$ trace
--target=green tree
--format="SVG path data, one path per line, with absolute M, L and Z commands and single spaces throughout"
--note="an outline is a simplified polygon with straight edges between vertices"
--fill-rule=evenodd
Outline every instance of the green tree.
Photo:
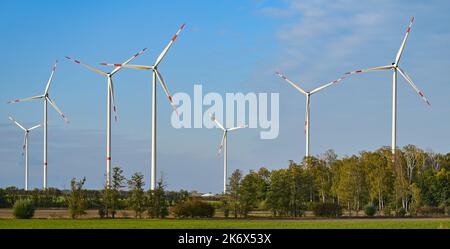
M 149 190 L 148 193 L 148 213 L 149 217 L 154 218 L 164 218 L 169 214 L 168 207 L 168 203 L 166 194 L 165 189 L 165 185 L 163 181 L 163 177 L 158 181 L 157 186 L 154 190 Z
M 270 182 L 269 191 L 267 195 L 267 206 L 271 209 L 274 216 L 280 216 L 278 215 L 284 216 L 289 214 L 289 209 L 291 198 L 291 191 L 289 187 L 291 182 L 290 175 L 287 169 L 281 169 L 277 170 L 273 170 L 270 177 Z
M 392 193 L 394 178 L 394 176 L 391 169 L 392 169 L 390 154 L 387 157 L 382 149 L 374 152 L 361 152 L 361 159 L 364 167 L 367 171 L 367 180 L 369 187 L 369 196 L 370 204 L 374 206 L 377 201 L 378 210 L 382 211 L 384 208 Z
M 117 211 L 120 205 L 120 192 L 123 187 L 124 189 L 125 178 L 123 175 L 123 170 L 119 167 L 113 167 L 111 187 L 108 187 L 106 182 L 102 194 L 102 207 L 98 210 L 107 218 L 111 216 L 114 219 Z
M 128 204 L 129 208 L 133 210 L 135 213 L 135 217 L 137 217 L 142 218 L 142 214 L 146 209 L 146 201 L 145 194 L 143 188 L 145 184 L 143 179 L 144 177 L 142 173 L 138 172 L 134 174 L 133 174 L 130 180 L 128 180 L 128 187 L 130 192 L 129 195 L 128 200 Z
M 258 170 L 258 179 L 259 177 L 258 183 L 257 196 L 257 200 L 260 202 L 262 202 L 266 200 L 270 184 L 270 178 L 271 172 L 266 168 L 263 167 Z
M 253 210 L 257 203 L 258 199 L 258 190 L 261 185 L 260 177 L 257 172 L 250 171 L 250 173 L 244 176 L 240 184 L 240 192 L 239 196 L 240 210 L 240 214 L 245 217 L 247 217 L 249 212 Z
M 71 191 L 67 199 L 69 211 L 72 218 L 75 219 L 79 216 L 86 214 L 85 209 L 86 211 L 86 201 L 85 192 L 87 192 L 83 189 L 84 183 L 85 185 L 86 178 L 82 178 L 81 180 L 77 181 L 76 178 L 72 178 L 71 183 Z
M 357 213 L 363 206 L 362 204 L 366 202 L 367 192 L 366 173 L 363 166 L 360 162 L 360 160 L 356 155 L 351 157 L 345 158 L 342 160 L 342 164 L 339 171 L 339 181 L 337 184 L 337 192 L 339 199 L 342 204 L 345 203 L 350 213 L 354 209 Z
M 242 176 L 242 172 L 238 169 L 236 169 L 229 178 L 228 193 L 226 193 L 227 199 L 228 199 L 227 203 L 234 216 L 234 218 L 237 218 L 240 213 L 240 191 Z

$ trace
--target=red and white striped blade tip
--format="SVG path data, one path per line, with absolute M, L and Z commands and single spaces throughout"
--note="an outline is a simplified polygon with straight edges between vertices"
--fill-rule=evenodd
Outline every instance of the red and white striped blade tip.
M 184 23 L 173 37 L 172 40 L 173 41 L 175 41 L 180 33 L 183 29 L 185 27 L 185 23 Z

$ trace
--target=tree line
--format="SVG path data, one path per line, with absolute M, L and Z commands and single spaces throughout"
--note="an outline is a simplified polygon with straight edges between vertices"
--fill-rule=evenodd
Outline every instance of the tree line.
M 296 163 L 290 160 L 288 167 L 271 171 L 265 168 L 250 171 L 246 176 L 239 170 L 234 171 L 229 180 L 229 192 L 226 197 L 227 207 L 235 217 L 240 216 L 246 217 L 253 209 L 269 209 L 274 216 L 302 216 L 305 211 L 326 207 L 341 208 L 347 211 L 349 215 L 356 214 L 362 210 L 369 207 L 373 208 L 379 215 L 406 214 L 410 215 L 449 212 L 450 200 L 450 154 L 440 154 L 429 151 L 425 151 L 413 145 L 409 145 L 397 150 L 395 160 L 393 160 L 390 147 L 383 147 L 375 151 L 364 151 L 356 155 L 348 156 L 339 159 L 333 150 L 329 150 L 321 155 L 304 158 L 302 162 Z
M 358 215 L 362 210 L 368 215 L 425 215 L 450 213 L 450 153 L 440 154 L 423 150 L 413 145 L 408 145 L 396 151 L 396 157 L 393 162 L 390 147 L 383 147 L 374 151 L 363 151 L 356 155 L 339 158 L 332 149 L 318 156 L 306 157 L 300 162 L 289 161 L 287 168 L 271 170 L 263 167 L 257 170 L 251 170 L 246 174 L 236 169 L 228 179 L 228 192 L 215 197 L 213 201 L 205 201 L 194 197 L 187 191 L 167 191 L 163 179 L 159 181 L 155 190 L 144 191 L 144 176 L 140 173 L 134 173 L 129 180 L 125 178 L 120 167 L 113 167 L 111 187 L 104 186 L 103 190 L 88 190 L 84 188 L 85 178 L 71 180 L 71 189 L 66 191 L 55 189 L 25 191 L 14 187 L 0 189 L 0 208 L 10 208 L 19 200 L 28 199 L 38 208 L 68 208 L 73 218 L 85 214 L 86 209 L 97 209 L 101 218 L 115 218 L 118 210 L 130 209 L 134 211 L 136 217 L 164 218 L 171 213 L 176 217 L 212 217 L 216 209 L 222 211 L 225 217 L 248 217 L 252 211 L 269 211 L 273 216 L 284 217 L 300 217 L 310 210 L 317 216 L 326 216 L 333 217 L 342 215 L 343 211 L 350 215 Z

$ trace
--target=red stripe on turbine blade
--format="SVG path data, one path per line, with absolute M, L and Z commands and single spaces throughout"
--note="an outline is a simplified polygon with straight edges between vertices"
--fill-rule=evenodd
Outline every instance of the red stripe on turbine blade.
M 107 157 L 107 160 L 111 160 L 111 157 Z
M 408 27 L 407 32 L 408 34 L 410 32 L 411 28 L 412 27 Z
M 44 165 L 47 166 L 47 162 L 44 162 Z
M 169 101 L 172 103 L 173 103 L 172 96 L 168 96 Z
M 80 64 L 81 62 L 77 60 L 74 60 L 75 63 Z
M 105 63 L 100 63 L 100 65 L 107 66 L 109 64 Z
M 424 97 L 424 94 L 421 92 L 419 92 L 419 95 L 422 97 Z
M 116 111 L 116 107 L 114 105 L 113 110 L 115 113 Z
M 171 40 L 174 41 L 175 41 L 178 35 L 175 34 Z
M 121 64 L 114 64 L 115 67 L 121 67 L 123 65 Z
M 185 23 L 181 26 L 180 30 L 181 30 L 185 27 Z
M 71 57 L 65 56 L 66 59 L 71 59 Z
M 20 100 L 16 100 L 13 102 L 20 102 Z

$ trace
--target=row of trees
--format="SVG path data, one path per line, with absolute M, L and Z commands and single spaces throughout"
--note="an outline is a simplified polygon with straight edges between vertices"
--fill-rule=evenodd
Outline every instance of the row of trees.
M 316 215 L 337 216 L 342 214 L 342 208 L 351 215 L 362 210 L 372 210 L 385 215 L 409 213 L 413 215 L 449 212 L 450 200 L 450 153 L 444 155 L 422 150 L 412 145 L 408 145 L 397 151 L 395 163 L 392 159 L 390 148 L 384 147 L 372 152 L 363 151 L 357 155 L 338 158 L 332 149 L 319 156 L 306 158 L 300 163 L 289 161 L 289 167 L 270 171 L 264 167 L 245 175 L 239 170 L 234 171 L 229 180 L 228 194 L 220 196 L 221 204 L 210 202 L 217 208 L 221 207 L 226 217 L 247 217 L 252 210 L 270 210 L 274 216 L 289 216 L 296 217 L 304 215 L 306 210 L 312 210 Z M 74 218 L 84 214 L 86 209 L 97 209 L 101 217 L 115 218 L 118 210 L 129 209 L 135 211 L 135 216 L 141 218 L 145 213 L 150 217 L 165 218 L 169 213 L 169 207 L 176 217 L 209 217 L 214 214 L 214 208 L 194 200 L 187 191 L 165 191 L 165 184 L 160 180 L 155 191 L 144 191 L 143 174 L 136 173 L 127 180 L 123 175 L 123 171 L 118 167 L 113 168 L 111 187 L 105 187 L 101 190 L 84 190 L 85 179 L 71 181 L 71 190 L 63 191 L 56 189 L 25 191 L 12 187 L 0 190 L 0 207 L 12 207 L 17 200 L 30 199 L 37 208 L 57 207 L 68 208 Z
M 230 210 L 235 217 L 242 216 L 247 216 L 250 211 L 256 208 L 263 209 L 270 209 L 275 216 L 302 216 L 305 210 L 311 210 L 315 203 L 336 203 L 346 209 L 349 213 L 358 212 L 368 205 L 375 206 L 378 212 L 390 216 L 394 211 L 397 213 L 408 212 L 413 215 L 431 207 L 438 207 L 442 210 L 447 210 L 450 205 L 450 153 L 444 155 L 422 150 L 412 145 L 407 145 L 396 152 L 395 163 L 392 159 L 390 148 L 384 147 L 372 152 L 365 151 L 353 156 L 349 156 L 339 159 L 334 151 L 330 150 L 319 156 L 305 158 L 301 163 L 289 162 L 288 168 L 270 171 L 265 168 L 261 168 L 257 171 L 251 171 L 244 176 L 240 170 L 234 171 L 229 180 L 229 189 L 225 201 L 225 211 Z
M 171 203 L 173 205 L 183 201 L 188 197 L 187 191 L 173 192 L 167 192 L 164 190 L 165 186 L 162 179 L 159 181 L 155 190 L 144 191 L 145 182 L 144 177 L 141 173 L 134 173 L 128 181 L 123 175 L 123 170 L 118 167 L 114 167 L 113 169 L 111 186 L 109 188 L 106 184 L 100 195 L 98 211 L 101 218 L 115 218 L 117 211 L 121 209 L 130 209 L 134 211 L 136 218 L 142 218 L 144 213 L 147 212 L 148 217 L 155 218 L 165 218 L 169 213 L 168 207 Z M 72 219 L 84 214 L 87 208 L 88 198 L 88 191 L 83 189 L 85 178 L 78 181 L 74 178 L 71 182 L 71 189 L 70 194 L 67 198 L 68 207 L 72 217 Z M 127 184 L 128 191 L 123 190 Z M 169 199 L 167 193 L 171 194 Z

